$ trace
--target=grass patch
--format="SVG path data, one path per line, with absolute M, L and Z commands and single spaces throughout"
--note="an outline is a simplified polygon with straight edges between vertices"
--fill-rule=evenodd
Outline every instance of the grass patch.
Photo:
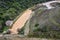
M 3 31 L 7 31 L 9 28 L 8 26 L 4 26 Z

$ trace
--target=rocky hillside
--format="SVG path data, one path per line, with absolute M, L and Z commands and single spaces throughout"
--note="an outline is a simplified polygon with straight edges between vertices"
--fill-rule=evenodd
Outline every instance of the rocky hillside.
M 38 10 L 34 10 L 34 13 L 31 14 L 34 14 L 30 20 L 29 19 L 30 24 L 29 22 L 30 32 L 29 37 L 38 37 L 51 38 L 60 38 L 60 31 L 59 33 L 60 29 L 60 7 L 57 7 L 55 8 L 47 10 L 49 9 L 41 9 L 37 8 L 40 10 L 36 11 Z
M 37 5 L 31 8 L 33 12 L 32 11 L 31 18 L 26 23 L 24 26 L 26 29 L 23 31 L 22 35 L 25 32 L 25 34 L 28 34 L 28 36 L 27 37 L 38 37 L 38 38 L 60 38 L 60 32 L 59 32 L 60 31 L 60 6 L 56 6 L 56 4 L 54 4 L 55 5 L 54 8 L 51 9 L 49 9 L 45 5 L 41 5 L 40 4 L 39 5 L 37 4 Z M 20 32 L 21 33 L 21 32 Z M 29 33 L 29 34 L 28 33 Z

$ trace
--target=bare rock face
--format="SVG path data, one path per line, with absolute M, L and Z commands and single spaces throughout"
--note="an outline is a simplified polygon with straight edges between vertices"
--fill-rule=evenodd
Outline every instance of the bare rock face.
M 13 23 L 13 21 L 9 20 L 7 20 L 5 24 L 7 25 L 5 26 L 11 26 Z

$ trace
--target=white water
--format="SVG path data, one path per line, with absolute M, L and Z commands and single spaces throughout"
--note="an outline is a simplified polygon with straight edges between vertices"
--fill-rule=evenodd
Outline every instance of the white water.
M 49 4 L 57 2 L 60 3 L 60 1 L 51 1 L 49 2 L 43 3 L 41 4 L 46 5 L 47 8 L 50 9 L 55 8 L 53 7 Z

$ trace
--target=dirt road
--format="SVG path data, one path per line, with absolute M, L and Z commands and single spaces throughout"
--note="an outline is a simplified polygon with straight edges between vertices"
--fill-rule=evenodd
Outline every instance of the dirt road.
M 27 9 L 23 14 L 23 15 L 19 17 L 15 23 L 13 25 L 11 29 L 9 29 L 11 32 L 11 34 L 17 34 L 17 32 L 18 34 L 17 29 L 21 29 L 29 18 L 31 13 L 32 13 L 32 10 Z

